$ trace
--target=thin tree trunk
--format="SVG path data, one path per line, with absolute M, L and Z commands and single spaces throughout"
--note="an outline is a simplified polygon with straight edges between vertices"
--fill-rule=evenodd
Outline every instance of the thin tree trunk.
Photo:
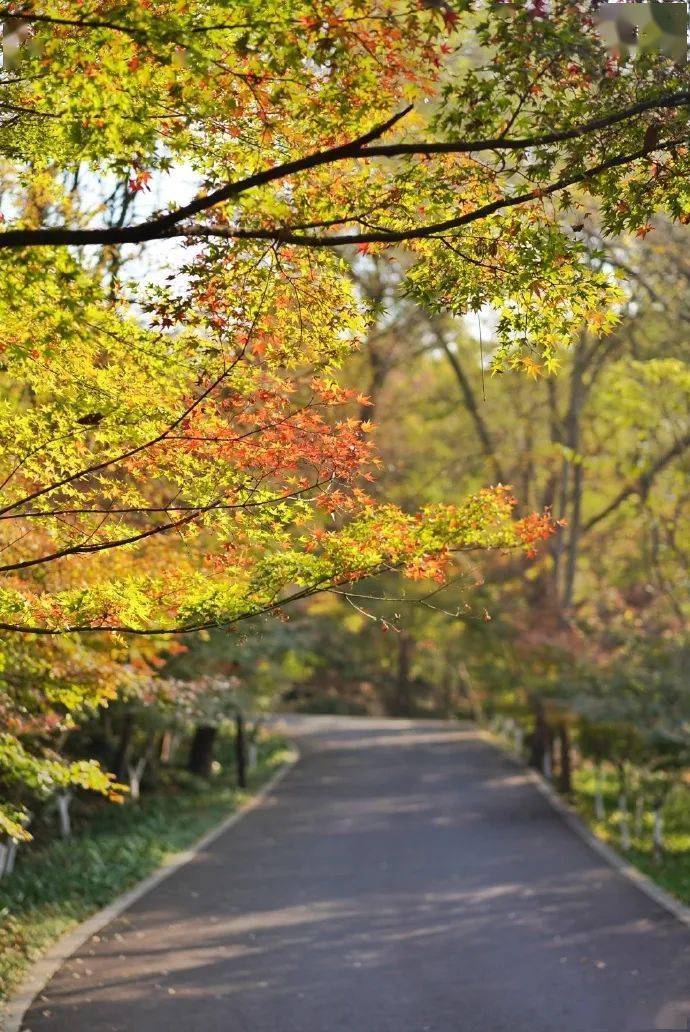
M 247 757 L 244 715 L 238 710 L 235 717 L 235 749 L 237 785 L 243 789 L 247 787 Z
M 16 856 L 19 844 L 17 840 L 11 839 L 8 844 L 4 864 L 4 868 L 1 859 L 0 862 L 0 878 L 4 875 L 8 876 L 12 874 L 15 866 Z
M 580 454 L 581 442 L 581 413 L 586 393 L 583 381 L 583 374 L 587 359 L 585 348 L 585 338 L 584 333 L 574 347 L 574 357 L 570 383 L 571 387 L 565 437 L 570 453 L 568 460 L 572 468 L 572 482 L 571 503 L 568 518 L 569 529 L 562 600 L 562 609 L 567 610 L 572 607 L 580 537 L 583 483 L 583 468 Z
M 123 782 L 127 775 L 127 765 L 135 727 L 134 715 L 130 712 L 126 712 L 124 716 L 117 750 L 114 762 L 114 770 L 118 780 Z
M 175 735 L 173 729 L 166 729 L 162 734 L 159 759 L 161 764 L 166 765 L 171 762 L 175 744 Z
M 559 780 L 559 788 L 562 793 L 570 795 L 572 791 L 572 766 L 571 743 L 570 735 L 568 726 L 566 722 L 562 721 L 559 726 L 560 757 Z
M 392 708 L 394 716 L 410 716 L 412 705 L 410 683 L 411 654 L 413 642 L 411 634 L 403 629 L 397 637 L 398 649 L 396 682 Z
M 532 703 L 535 717 L 535 727 L 530 739 L 529 765 L 540 772 L 545 773 L 545 763 L 547 755 L 550 751 L 550 735 L 544 712 L 543 702 L 539 699 L 533 699 Z
M 576 461 L 573 471 L 573 486 L 571 512 L 569 523 L 570 527 L 563 596 L 563 606 L 566 610 L 572 607 L 581 532 L 582 497 L 584 473 L 581 461 Z
M 72 795 L 67 791 L 63 791 L 58 794 L 56 800 L 60 832 L 62 839 L 69 839 L 71 836 L 71 821 L 69 811 Z
M 148 757 L 145 753 L 135 764 L 128 763 L 128 779 L 130 791 L 130 799 L 137 802 L 140 798 L 141 781 L 148 761 Z
M 474 392 L 456 351 L 452 349 L 440 330 L 435 329 L 435 335 L 438 342 L 444 351 L 458 382 L 465 406 L 474 424 L 475 431 L 483 449 L 484 453 L 491 463 L 494 474 L 499 482 L 506 483 L 505 475 L 497 455 L 496 449 L 488 427 L 479 409 Z
M 457 663 L 457 670 L 460 682 L 460 686 L 462 690 L 469 702 L 472 710 L 474 720 L 479 724 L 483 723 L 484 715 L 483 708 L 481 699 L 474 686 L 473 680 L 465 663 L 461 661 Z

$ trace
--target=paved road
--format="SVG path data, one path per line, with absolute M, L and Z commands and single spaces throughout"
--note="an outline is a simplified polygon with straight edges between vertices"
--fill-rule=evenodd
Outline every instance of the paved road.
M 687 1029 L 690 1016 L 690 933 L 609 867 L 569 830 L 517 768 L 467 730 L 439 724 L 306 718 L 297 727 L 304 756 L 268 801 L 91 940 L 61 969 L 27 1016 L 25 1027 L 33 1032 L 397 1032 L 631 1032 L 638 1029 Z

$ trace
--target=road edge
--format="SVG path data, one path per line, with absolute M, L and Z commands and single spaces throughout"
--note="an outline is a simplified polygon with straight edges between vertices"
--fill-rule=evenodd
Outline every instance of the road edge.
M 59 938 L 33 963 L 25 977 L 0 1010 L 0 1031 L 5 1032 L 20 1032 L 24 1018 L 34 1000 L 66 960 L 84 943 L 160 883 L 192 860 L 203 850 L 263 803 L 280 781 L 291 771 L 301 758 L 299 750 L 291 744 L 291 755 L 258 791 L 228 816 L 186 849 L 173 854 L 148 876 Z
M 567 803 L 543 777 L 525 764 L 524 760 L 488 731 L 479 728 L 478 733 L 481 739 L 499 751 L 525 774 L 527 778 L 558 813 L 573 832 L 609 864 L 630 881 L 645 895 L 690 929 L 690 908 L 661 887 L 594 834 L 580 816 L 574 807 Z

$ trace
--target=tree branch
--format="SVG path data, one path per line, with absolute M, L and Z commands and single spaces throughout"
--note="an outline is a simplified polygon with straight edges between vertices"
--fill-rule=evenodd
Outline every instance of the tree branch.
M 405 155 L 424 155 L 466 153 L 494 150 L 522 150 L 566 142 L 623 122 L 648 111 L 690 105 L 690 91 L 679 92 L 643 101 L 622 110 L 605 115 L 565 130 L 560 130 L 534 137 L 514 138 L 499 137 L 473 141 L 454 141 L 427 143 L 412 143 L 378 144 L 362 150 L 362 156 L 377 157 L 397 157 Z
M 432 329 L 437 342 L 443 350 L 453 370 L 462 394 L 466 408 L 474 424 L 476 432 L 485 455 L 493 465 L 495 475 L 500 483 L 506 483 L 506 479 L 487 425 L 479 409 L 473 389 L 456 353 L 450 346 L 441 330 L 432 324 Z
M 598 513 L 582 525 L 582 533 L 587 532 L 607 517 L 631 496 L 636 495 L 644 496 L 649 489 L 656 476 L 666 468 L 673 460 L 681 455 L 690 445 L 690 430 L 672 446 L 646 471 L 619 491 L 613 500 Z
M 247 191 L 312 168 L 360 156 L 361 149 L 368 143 L 384 134 L 412 110 L 412 104 L 352 141 L 261 171 L 243 179 L 229 183 L 171 212 L 132 226 L 89 229 L 48 228 L 7 230 L 0 235 L 0 248 L 19 248 L 29 246 L 90 246 L 108 244 L 140 243 L 156 239 L 164 239 L 177 235 L 187 235 L 175 231 L 181 222 Z
M 142 444 L 129 449 L 124 452 L 94 464 L 49 485 L 39 489 L 5 506 L 0 509 L 0 517 L 27 503 L 89 475 L 100 471 L 134 456 L 150 448 L 167 440 L 174 430 L 229 376 L 246 352 L 248 343 L 241 350 L 228 368 L 223 371 L 167 428 L 154 438 Z
M 177 236 L 216 237 L 262 239 L 312 246 L 337 246 L 343 243 L 378 242 L 395 242 L 418 236 L 427 236 L 463 225 L 462 221 L 453 220 L 403 233 L 345 235 L 345 237 L 305 237 L 293 234 L 287 230 L 235 231 L 203 226 L 179 228 L 181 223 L 247 191 L 310 169 L 347 160 L 453 153 L 474 153 L 487 150 L 522 150 L 570 140 L 622 122 L 646 111 L 690 104 L 690 92 L 680 92 L 649 100 L 570 129 L 534 137 L 518 139 L 499 138 L 474 141 L 458 141 L 367 146 L 373 141 L 381 137 L 411 110 L 411 105 L 356 139 L 258 172 L 241 180 L 231 182 L 175 210 L 132 226 L 85 229 L 55 228 L 7 230 L 0 235 L 0 248 L 17 248 L 33 246 L 90 246 L 138 243 Z M 536 194 L 546 195 L 584 180 L 602 171 L 632 162 L 656 150 L 660 150 L 685 142 L 681 139 L 657 144 L 603 163 L 567 180 L 560 180 Z M 525 194 L 478 209 L 482 217 L 511 204 L 522 203 L 535 195 Z
M 68 556 L 92 554 L 128 545 L 174 529 L 178 529 L 189 524 L 201 514 L 196 511 L 181 518 L 131 535 L 126 537 L 98 543 L 69 546 L 57 551 L 34 558 L 0 566 L 0 574 L 46 564 Z
M 321 578 L 313 584 L 294 592 L 290 595 L 253 609 L 247 610 L 228 620 L 212 620 L 191 625 L 151 628 L 142 629 L 123 625 L 113 625 L 77 624 L 59 628 L 53 628 L 23 625 L 0 622 L 0 631 L 53 637 L 74 633 L 109 633 L 139 636 L 154 636 L 176 634 L 186 634 L 218 628 L 227 628 L 244 621 L 263 615 L 267 615 L 295 602 L 343 585 L 343 579 L 335 575 Z M 348 576 L 347 584 L 392 572 L 403 567 L 408 560 L 402 560 L 397 563 L 382 562 L 371 568 Z M 486 551 L 482 546 L 472 545 L 453 548 L 443 548 L 443 552 L 453 552 Z
M 368 232 L 318 236 L 295 233 L 288 227 L 268 229 L 233 229 L 228 227 L 196 226 L 180 227 L 168 235 L 192 238 L 216 238 L 261 240 L 314 248 L 321 248 L 372 243 L 402 243 L 409 240 L 432 238 L 484 219 L 496 212 L 549 196 L 575 185 L 581 184 L 611 169 L 630 164 L 646 157 L 654 150 L 670 148 L 684 143 L 683 139 L 675 139 L 650 147 L 645 147 L 630 153 L 613 157 L 578 173 L 563 177 L 548 185 L 523 193 L 498 199 L 462 215 L 436 223 L 413 227 L 403 230 L 380 230 Z

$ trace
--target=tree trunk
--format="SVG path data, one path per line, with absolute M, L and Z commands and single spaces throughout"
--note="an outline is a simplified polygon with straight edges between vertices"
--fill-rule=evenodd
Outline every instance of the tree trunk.
M 209 725 L 200 725 L 196 729 L 191 745 L 188 766 L 190 772 L 206 778 L 210 777 L 212 770 L 213 752 L 217 734 L 217 728 Z
M 535 726 L 530 738 L 529 765 L 540 772 L 544 772 L 544 764 L 549 745 L 549 733 L 545 718 L 542 700 L 534 699 L 532 703 L 535 716 Z
M 116 776 L 119 782 L 123 782 L 127 776 L 127 770 L 128 760 L 135 728 L 134 716 L 130 711 L 124 715 L 118 746 L 113 765 Z
M 397 669 L 395 692 L 391 707 L 393 716 L 410 716 L 412 705 L 410 686 L 410 668 L 411 664 L 412 638 L 409 632 L 403 630 L 397 637 L 398 646 Z
M 484 714 L 481 699 L 476 690 L 471 676 L 465 663 L 461 661 L 457 665 L 457 670 L 459 677 L 461 690 L 469 702 L 473 713 L 473 718 L 477 724 L 481 724 L 484 719 Z
M 492 465 L 493 474 L 499 483 L 506 483 L 506 477 L 498 457 L 495 445 L 488 427 L 481 412 L 469 380 L 462 366 L 457 351 L 451 347 L 441 330 L 434 328 L 436 339 L 444 351 L 455 375 L 463 397 L 464 404 L 474 424 L 475 431 L 485 455 Z
M 235 742 L 236 774 L 238 787 L 243 789 L 247 787 L 247 760 L 246 739 L 244 717 L 242 713 L 238 710 L 235 717 Z
M 581 514 L 583 483 L 583 469 L 581 461 L 576 461 L 573 472 L 573 482 L 572 503 L 570 519 L 570 532 L 566 562 L 565 579 L 563 598 L 563 606 L 566 610 L 571 608 L 573 603 L 574 590 L 581 529 Z
M 570 735 L 568 726 L 566 722 L 562 721 L 559 726 L 560 757 L 559 780 L 559 789 L 563 794 L 570 795 L 572 791 L 572 766 L 571 743 Z
M 164 765 L 171 763 L 175 744 L 175 732 L 171 729 L 165 729 L 162 735 L 160 750 L 160 763 Z
M 583 473 L 582 458 L 580 454 L 581 442 L 581 414 L 586 395 L 583 379 L 583 374 L 587 363 L 586 338 L 584 333 L 574 346 L 574 358 L 570 384 L 570 401 L 566 424 L 566 442 L 570 451 L 568 459 L 572 467 L 572 483 L 571 504 L 569 516 L 569 534 L 567 547 L 562 602 L 563 610 L 572 608 L 581 530 L 581 518 L 583 487 Z
M 19 844 L 17 840 L 11 839 L 7 847 L 7 850 L 3 868 L 2 862 L 0 860 L 0 878 L 3 874 L 7 876 L 12 874 L 14 869 L 17 851 Z

